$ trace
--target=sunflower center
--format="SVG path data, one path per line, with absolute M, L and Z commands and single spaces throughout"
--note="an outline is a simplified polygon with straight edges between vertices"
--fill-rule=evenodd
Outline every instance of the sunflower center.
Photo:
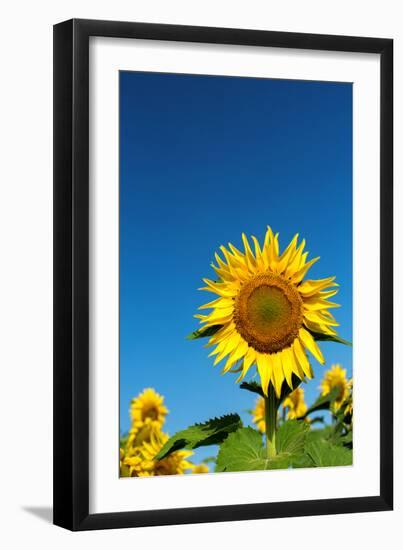
M 145 409 L 143 413 L 143 420 L 147 419 L 145 418 L 151 418 L 149 419 L 154 420 L 158 419 L 158 411 L 155 407 L 152 407 Z
M 302 323 L 302 301 L 297 289 L 281 276 L 269 273 L 258 275 L 243 285 L 236 300 L 235 307 L 234 320 L 238 331 L 248 344 L 258 351 L 265 353 L 275 353 L 291 345 L 297 335 Z
M 247 307 L 250 320 L 253 324 L 260 327 L 264 330 L 269 330 L 282 321 L 287 321 L 291 313 L 291 304 L 287 299 L 282 290 L 274 286 L 268 286 L 264 285 L 253 290 L 249 297 Z
M 338 391 L 336 398 L 336 400 L 341 400 L 344 394 L 344 384 L 341 382 L 334 384 L 334 389 L 335 387 Z

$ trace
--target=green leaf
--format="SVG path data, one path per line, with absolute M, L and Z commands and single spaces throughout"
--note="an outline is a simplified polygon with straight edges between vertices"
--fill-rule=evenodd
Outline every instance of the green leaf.
M 223 325 L 215 325 L 213 326 L 200 328 L 186 336 L 187 339 L 192 340 L 205 337 L 209 337 L 213 335 L 221 329 Z
M 285 469 L 289 467 L 293 459 L 298 456 L 288 452 L 279 454 L 272 458 L 268 458 L 263 443 L 262 435 L 258 431 L 251 428 L 247 427 L 230 434 L 226 440 L 221 444 L 217 459 L 216 472 L 230 472 L 249 471 L 279 469 Z
M 340 423 L 329 425 L 321 429 L 311 429 L 307 436 L 306 440 L 306 444 L 320 440 L 322 440 L 336 446 L 345 446 L 352 447 L 352 431 L 347 431 L 344 425 Z
M 306 437 L 305 446 L 312 442 L 315 442 L 319 440 L 326 440 L 328 437 L 328 431 L 331 427 L 329 426 L 324 427 L 326 428 L 320 429 L 311 429 L 307 435 Z
M 291 463 L 293 468 L 310 468 L 315 467 L 315 465 L 309 455 L 305 454 L 300 454 L 293 458 Z
M 304 450 L 305 438 L 310 429 L 309 424 L 303 421 L 294 420 L 290 420 L 283 423 L 279 428 L 276 435 L 276 449 L 279 454 L 290 454 L 294 455 L 302 453 Z
M 240 471 L 246 471 L 263 470 L 267 469 L 267 464 L 268 460 L 265 456 L 262 440 L 262 436 L 258 431 L 248 427 L 249 428 L 243 428 L 228 436 L 225 442 L 220 446 L 220 450 L 218 454 L 216 471 L 220 472 L 227 471 L 233 472 Z
M 302 418 L 306 418 L 310 414 L 319 410 L 329 410 L 331 403 L 339 397 L 340 390 L 338 387 L 334 387 L 328 394 L 323 396 L 319 396 L 318 398 L 308 410 Z
M 334 427 L 329 425 L 321 429 L 311 429 L 307 435 L 305 442 L 305 447 L 312 442 L 322 441 L 326 441 L 332 444 L 336 445 L 341 443 L 335 433 Z
M 312 460 L 315 466 L 319 467 L 336 466 L 346 466 L 352 464 L 352 451 L 344 447 L 334 445 L 327 441 L 320 439 L 316 441 L 310 441 L 305 447 L 305 452 Z
M 315 340 L 320 341 L 330 341 L 343 344 L 352 347 L 352 343 L 342 338 L 337 335 L 331 335 L 322 333 L 318 333 L 311 330 L 309 330 L 309 331 Z
M 349 431 L 344 437 L 343 435 L 342 441 L 343 439 L 343 444 L 349 444 L 353 442 L 353 435 L 352 431 Z
M 182 449 L 193 449 L 198 447 L 222 443 L 228 434 L 237 430 L 242 427 L 242 423 L 238 414 L 229 414 L 218 418 L 210 419 L 207 422 L 193 425 L 184 430 L 178 432 L 167 441 L 155 458 L 157 460 L 161 460 L 173 452 Z

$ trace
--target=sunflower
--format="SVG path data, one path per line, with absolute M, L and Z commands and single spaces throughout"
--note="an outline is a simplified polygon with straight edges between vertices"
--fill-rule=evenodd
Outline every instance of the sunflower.
M 129 471 L 127 467 L 124 463 L 125 457 L 125 453 L 124 449 L 120 448 L 120 462 L 119 466 L 120 470 L 120 477 L 129 477 Z
M 161 449 L 170 436 L 160 431 L 152 431 L 149 441 L 145 441 L 140 445 L 131 449 L 131 452 L 123 458 L 121 468 L 121 477 L 141 477 L 167 475 L 184 474 L 186 470 L 193 469 L 194 465 L 186 459 L 194 453 L 191 451 L 176 451 L 167 457 L 161 460 L 155 460 L 155 456 Z
M 347 416 L 347 415 L 351 416 L 351 420 L 353 416 L 353 379 L 349 379 L 351 380 L 348 383 L 349 395 L 346 401 L 346 406 L 344 411 L 344 415 Z
M 280 254 L 278 236 L 268 227 L 262 248 L 256 238 L 252 236 L 254 252 L 246 236 L 242 234 L 244 253 L 231 244 L 220 247 L 222 256 L 215 254 L 217 265 L 211 264 L 218 277 L 218 281 L 204 279 L 206 286 L 201 289 L 215 293 L 219 297 L 204 305 L 199 309 L 211 309 L 211 313 L 196 315 L 202 325 L 201 333 L 211 336 L 208 345 L 216 347 L 211 354 L 216 356 L 214 365 L 225 359 L 223 373 L 230 371 L 240 373 L 237 381 L 242 380 L 252 365 L 256 365 L 264 395 L 268 395 L 269 384 L 273 385 L 276 395 L 280 398 L 282 383 L 286 381 L 290 389 L 293 389 L 292 378 L 294 373 L 299 379 L 312 378 L 313 374 L 307 355 L 307 350 L 323 365 L 324 358 L 315 338 L 326 336 L 327 338 L 337 335 L 333 327 L 339 326 L 328 309 L 339 305 L 327 300 L 337 293 L 335 277 L 313 280 L 303 280 L 309 269 L 319 258 L 307 261 L 308 253 L 304 251 L 305 239 L 299 243 L 297 234 L 284 251 Z
M 350 392 L 350 386 L 346 374 L 346 370 L 342 368 L 340 364 L 335 364 L 326 372 L 321 384 L 322 395 L 326 395 L 330 393 L 334 388 L 338 388 L 337 396 L 333 404 L 333 408 L 336 413 L 349 396 Z
M 193 464 L 186 459 L 194 453 L 191 451 L 180 450 L 172 453 L 161 460 L 155 460 L 155 457 L 169 438 L 169 436 L 162 432 L 153 432 L 149 442 L 145 442 L 141 448 L 141 454 L 143 459 L 148 466 L 153 465 L 149 469 L 150 475 L 158 476 L 159 475 L 167 475 L 184 474 L 186 470 L 193 469 Z
M 154 463 L 153 462 L 145 459 L 144 458 L 141 452 L 141 448 L 137 448 L 135 452 L 130 455 L 132 456 L 126 456 L 123 461 L 120 472 L 121 472 L 121 477 L 146 477 L 152 475 Z
M 258 397 L 256 401 L 255 407 L 252 412 L 253 416 L 252 420 L 254 424 L 256 424 L 257 427 L 260 432 L 265 433 L 265 405 L 264 398 L 262 397 Z
M 134 471 L 139 469 L 139 465 L 141 462 L 141 458 L 137 455 L 135 457 L 133 453 L 131 456 L 124 456 L 121 461 L 120 468 L 120 477 L 134 477 L 135 475 Z
M 192 470 L 192 473 L 197 474 L 209 473 L 209 469 L 207 465 L 203 463 L 200 464 L 196 465 L 195 465 Z
M 344 412 L 345 416 L 349 415 L 349 416 L 353 417 L 353 403 L 351 399 L 347 404 Z
M 283 408 L 288 408 L 287 418 L 291 420 L 292 419 L 297 419 L 303 417 L 306 413 L 308 409 L 304 399 L 304 388 L 298 387 L 292 392 L 287 396 L 283 403 Z
M 132 421 L 132 428 L 130 433 L 132 438 L 143 428 L 147 428 L 149 432 L 152 429 L 160 429 L 164 423 L 168 411 L 164 404 L 164 397 L 159 394 L 152 388 L 146 388 L 136 397 L 132 399 L 130 407 L 130 414 Z
M 142 445 L 145 441 L 149 441 L 152 433 L 156 431 L 160 430 L 160 426 L 153 423 L 148 423 L 140 427 L 136 426 L 132 426 L 128 434 L 126 445 L 126 454 L 130 455 L 136 448 Z

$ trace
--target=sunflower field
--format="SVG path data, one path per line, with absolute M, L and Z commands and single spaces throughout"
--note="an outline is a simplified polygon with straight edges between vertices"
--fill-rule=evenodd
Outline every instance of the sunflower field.
M 318 396 L 310 405 L 305 402 L 304 384 L 315 375 L 315 362 L 324 365 L 325 359 L 320 348 L 321 340 L 346 345 L 352 345 L 339 336 L 336 329 L 339 325 L 330 310 L 340 305 L 330 300 L 338 293 L 338 285 L 334 276 L 321 279 L 307 279 L 308 270 L 319 258 L 308 259 L 305 240 L 296 235 L 284 250 L 280 253 L 279 236 L 268 227 L 262 245 L 253 235 L 250 240 L 243 234 L 243 252 L 231 244 L 221 246 L 212 265 L 215 275 L 214 280 L 203 279 L 205 285 L 201 290 L 213 293 L 216 297 L 198 309 L 209 312 L 195 315 L 201 326 L 189 335 L 190 340 L 206 339 L 214 365 L 222 364 L 222 374 L 235 374 L 241 389 L 251 392 L 251 425 L 245 425 L 236 411 L 189 426 L 170 437 L 163 429 L 168 412 L 162 396 L 149 387 L 131 401 L 131 429 L 120 441 L 120 476 L 129 477 L 216 472 L 227 472 L 352 465 L 353 457 L 353 383 L 340 364 L 333 365 L 323 375 Z M 192 460 L 194 449 L 211 445 L 218 446 L 218 452 L 209 459 L 209 464 L 195 464 Z

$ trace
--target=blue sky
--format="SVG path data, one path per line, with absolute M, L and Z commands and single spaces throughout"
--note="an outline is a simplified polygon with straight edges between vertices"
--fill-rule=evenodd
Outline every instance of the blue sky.
M 202 277 L 214 275 L 209 265 L 218 246 L 230 242 L 241 248 L 241 232 L 263 239 L 267 224 L 280 233 L 280 247 L 285 247 L 296 232 L 307 240 L 307 250 L 322 259 L 309 270 L 310 279 L 336 275 L 341 288 L 336 300 L 343 306 L 335 311 L 341 337 L 352 340 L 352 84 L 151 73 L 120 72 L 120 420 L 122 433 L 129 428 L 128 408 L 131 398 L 146 387 L 153 387 L 164 395 L 170 412 L 165 427 L 171 435 L 193 423 L 230 412 L 238 412 L 248 423 L 255 398 L 235 384 L 235 375 L 220 375 L 220 366 L 213 367 L 203 340 L 189 341 L 184 337 L 199 325 L 193 317 L 199 305 L 213 299 L 214 295 L 199 291 Z M 351 373 L 352 352 L 349 347 L 333 343 L 322 343 L 328 366 L 338 361 Z M 325 370 L 312 358 L 315 378 L 304 386 L 307 401 L 312 403 Z M 197 458 L 211 454 L 210 450 L 199 450 Z

